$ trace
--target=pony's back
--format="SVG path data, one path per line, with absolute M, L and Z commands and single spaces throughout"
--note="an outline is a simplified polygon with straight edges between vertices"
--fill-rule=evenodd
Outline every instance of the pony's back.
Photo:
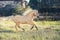
M 35 14 L 39 12 L 36 10 L 30 9 L 26 11 L 22 14 L 25 16 L 29 15 L 33 13 Z

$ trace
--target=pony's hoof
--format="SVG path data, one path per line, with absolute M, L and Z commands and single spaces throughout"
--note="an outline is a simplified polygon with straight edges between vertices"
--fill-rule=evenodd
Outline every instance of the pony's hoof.
M 29 29 L 32 30 L 32 29 L 33 28 Z
M 25 31 L 25 29 L 21 29 L 24 31 Z

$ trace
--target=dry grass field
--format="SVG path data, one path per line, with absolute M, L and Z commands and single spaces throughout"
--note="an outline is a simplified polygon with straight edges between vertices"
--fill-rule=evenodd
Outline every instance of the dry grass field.
M 33 30 L 31 30 L 29 29 L 33 26 L 26 24 L 21 24 L 20 26 L 26 30 L 24 31 L 19 28 L 18 27 L 18 31 L 16 31 L 14 25 L 15 27 L 15 23 L 12 21 L 1 21 L 0 24 L 0 40 L 60 40 L 60 21 L 36 21 L 35 24 L 37 25 L 38 29 L 37 31 L 34 27 Z

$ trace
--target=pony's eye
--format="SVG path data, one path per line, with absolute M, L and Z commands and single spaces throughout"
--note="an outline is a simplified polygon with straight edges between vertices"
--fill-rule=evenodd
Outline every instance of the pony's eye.
M 33 15 L 36 16 L 36 14 Z

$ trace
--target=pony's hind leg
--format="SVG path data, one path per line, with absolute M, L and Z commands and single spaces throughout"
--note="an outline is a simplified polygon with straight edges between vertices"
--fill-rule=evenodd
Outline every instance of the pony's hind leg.
M 17 25 L 15 25 L 16 32 L 18 30 L 17 27 Z
M 24 32 L 25 30 L 25 29 L 20 27 L 19 25 L 18 28 L 21 28 Z
M 24 32 L 25 30 L 25 29 L 20 27 L 19 25 L 20 25 L 19 23 L 18 28 L 21 28 Z

